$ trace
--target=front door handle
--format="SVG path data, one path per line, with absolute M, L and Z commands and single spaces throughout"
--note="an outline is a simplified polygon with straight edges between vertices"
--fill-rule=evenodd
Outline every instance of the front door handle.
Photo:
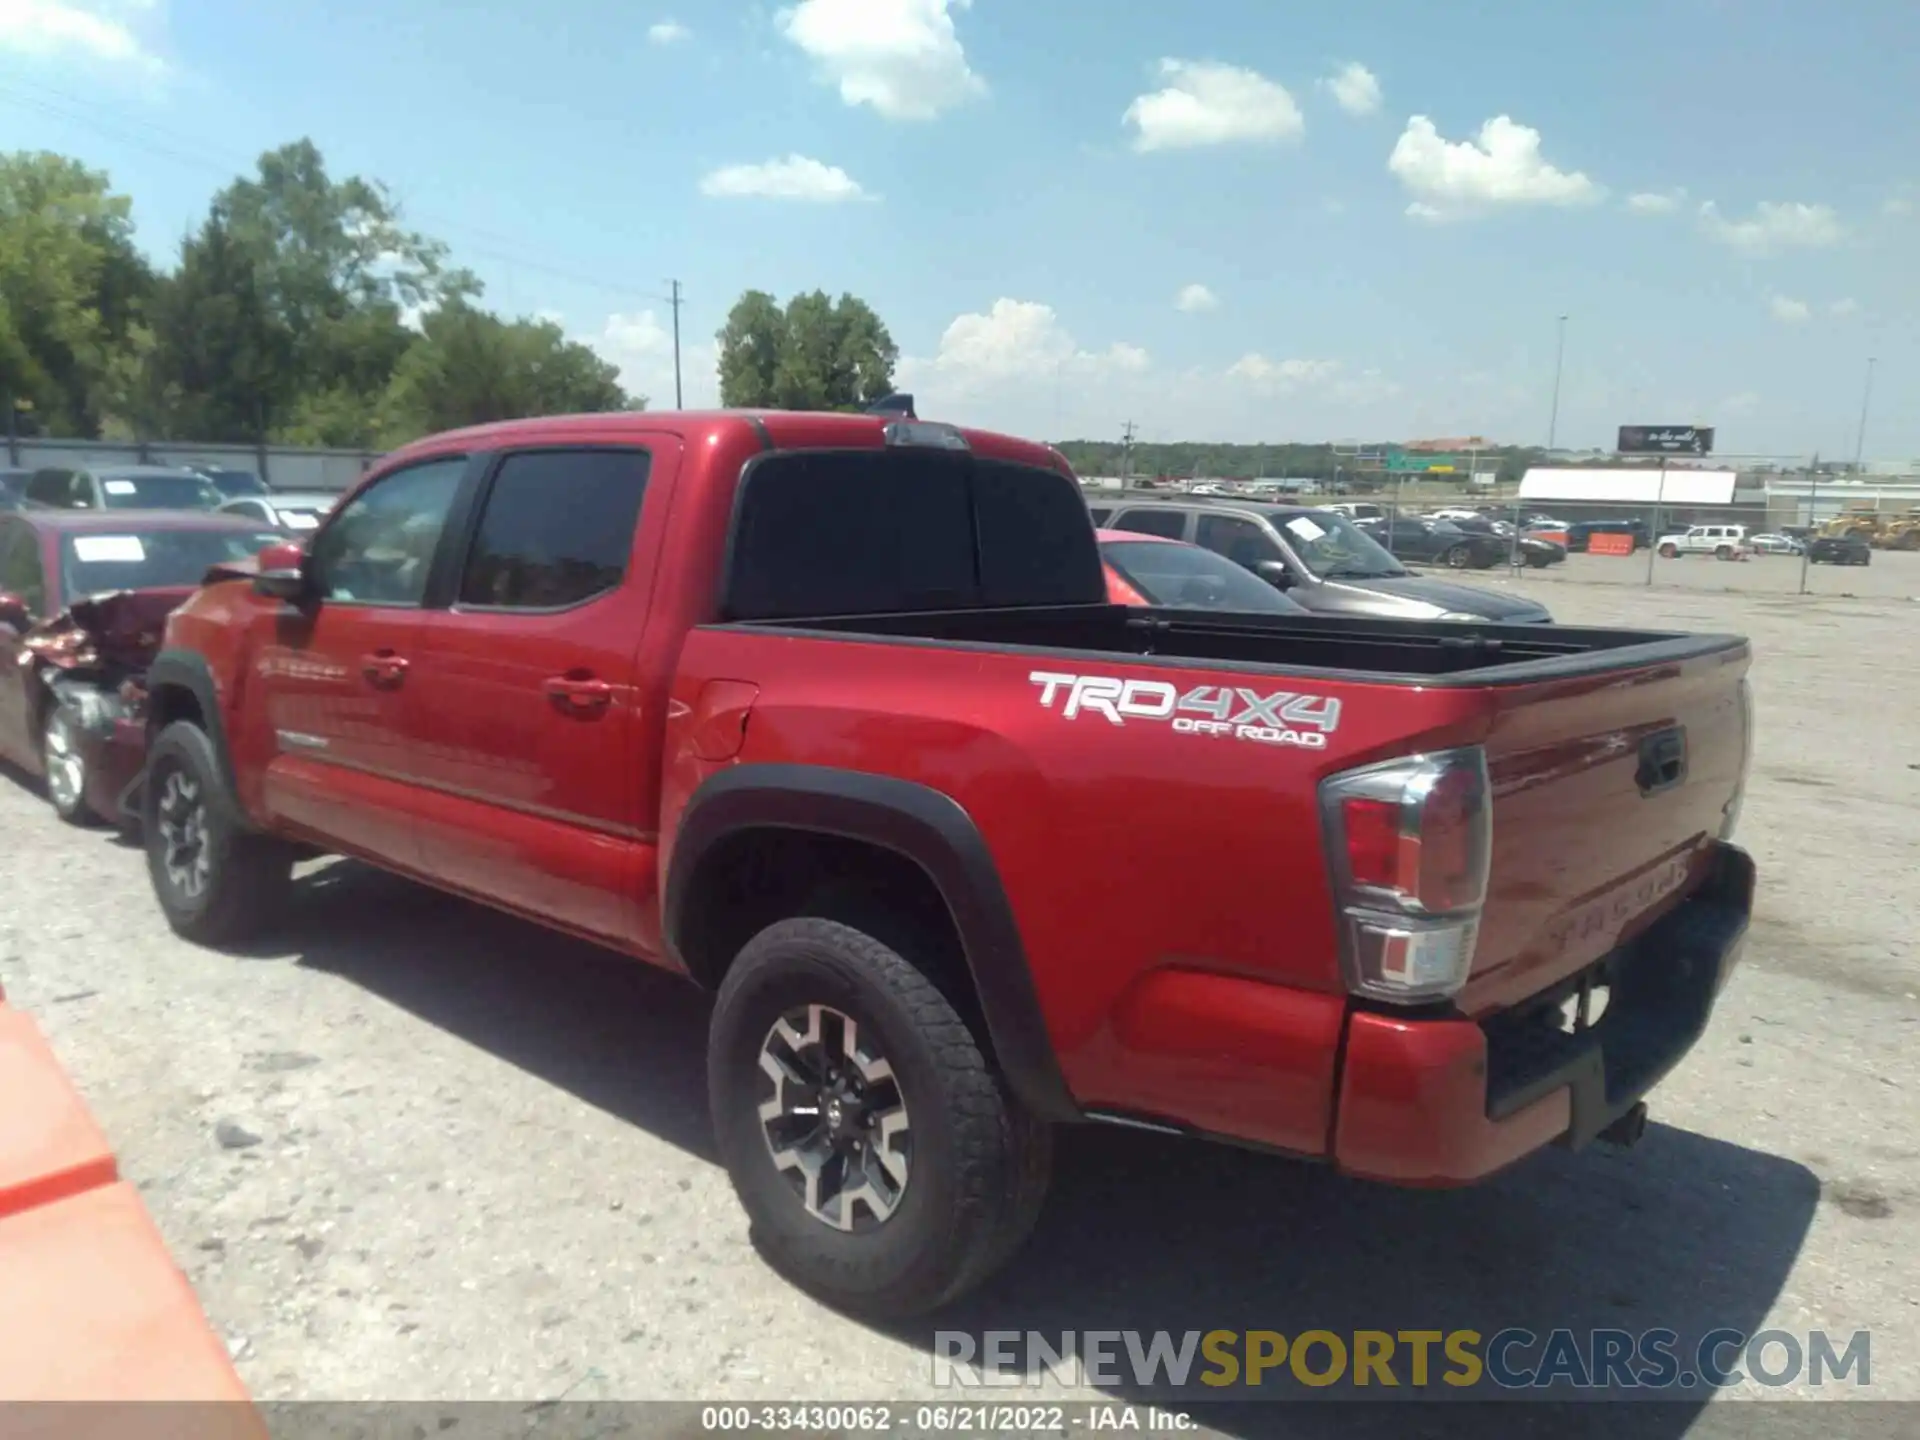
M 364 678 L 376 688 L 387 689 L 397 688 L 404 680 L 408 664 L 407 660 L 389 649 L 381 649 L 361 657 L 361 670 Z
M 559 707 L 570 713 L 589 715 L 600 713 L 610 705 L 613 693 L 612 684 L 598 678 L 570 674 L 548 678 L 544 685 L 545 692 Z

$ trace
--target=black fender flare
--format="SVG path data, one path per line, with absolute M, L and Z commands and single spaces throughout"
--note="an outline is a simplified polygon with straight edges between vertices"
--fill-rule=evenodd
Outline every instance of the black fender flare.
M 1083 1118 L 1061 1074 L 1012 909 L 988 845 L 964 807 L 940 791 L 903 779 L 823 766 L 766 763 L 734 766 L 713 775 L 694 792 L 681 818 L 663 894 L 663 937 L 676 957 L 692 892 L 706 855 L 730 835 L 745 829 L 771 827 L 813 832 L 881 846 L 916 864 L 929 876 L 951 914 L 999 1064 L 1020 1099 L 1043 1120 L 1066 1122 Z
M 208 662 L 199 653 L 181 649 L 166 649 L 157 655 L 147 669 L 145 683 L 150 697 L 164 688 L 183 688 L 194 696 L 203 719 L 203 726 L 220 765 L 224 779 L 230 790 L 234 790 L 235 778 L 218 691 Z M 158 734 L 149 722 L 149 743 Z

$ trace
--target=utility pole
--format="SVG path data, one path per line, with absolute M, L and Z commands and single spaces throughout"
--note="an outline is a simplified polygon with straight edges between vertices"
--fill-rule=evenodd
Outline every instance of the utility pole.
M 1137 428 L 1130 419 L 1123 424 L 1122 485 L 1123 490 L 1127 488 L 1131 478 L 1131 459 Z
M 1547 448 L 1549 452 L 1555 450 L 1557 434 L 1557 417 L 1561 388 L 1567 315 L 1561 314 L 1557 320 L 1556 363 L 1554 377 Z
M 1864 446 L 1864 439 L 1867 427 L 1872 395 L 1874 374 L 1877 361 L 1876 357 L 1868 357 L 1867 364 L 1865 386 L 1856 440 L 1856 448 L 1854 458 L 1853 473 L 1857 477 L 1862 473 Z
M 669 302 L 672 312 L 673 349 L 676 410 L 684 408 L 683 401 L 681 365 L 680 315 L 682 303 L 681 283 L 676 279 L 670 281 L 671 291 Z

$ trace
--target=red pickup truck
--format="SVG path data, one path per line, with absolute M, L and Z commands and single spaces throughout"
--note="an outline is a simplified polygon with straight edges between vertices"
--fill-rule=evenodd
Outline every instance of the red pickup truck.
M 1634 1139 L 1652 1087 L 1698 1037 L 1746 935 L 1755 871 L 1731 836 L 1749 754 L 1748 644 L 1737 637 L 1147 609 L 1107 604 L 1095 535 L 1070 469 L 1055 450 L 994 435 L 885 416 L 718 412 L 555 417 L 442 434 L 387 457 L 300 548 L 221 569 L 175 613 L 148 676 L 150 755 L 141 801 L 152 884 L 173 928 L 202 943 L 230 943 L 277 913 L 298 852 L 345 853 L 680 972 L 713 992 L 708 1085 L 718 1145 L 763 1252 L 785 1274 L 841 1306 L 899 1315 L 936 1307 L 995 1269 L 1023 1240 L 1042 1200 L 1055 1124 L 1096 1121 L 1231 1140 L 1414 1186 L 1471 1183 L 1548 1144 Z

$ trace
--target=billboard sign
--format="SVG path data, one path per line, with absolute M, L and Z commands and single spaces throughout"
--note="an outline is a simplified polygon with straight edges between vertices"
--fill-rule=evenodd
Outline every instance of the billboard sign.
M 1623 454 L 1682 454 L 1707 455 L 1713 451 L 1715 428 L 1689 425 L 1635 425 L 1619 427 L 1616 450 Z

